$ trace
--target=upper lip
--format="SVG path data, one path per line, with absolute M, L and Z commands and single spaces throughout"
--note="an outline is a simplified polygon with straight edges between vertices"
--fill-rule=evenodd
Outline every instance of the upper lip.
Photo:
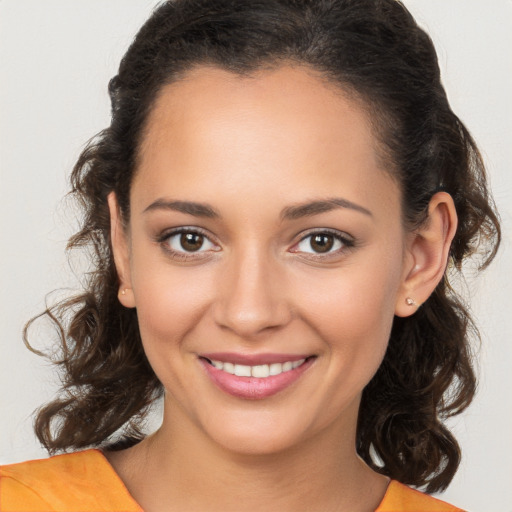
M 251 354 L 246 354 L 222 352 L 217 352 L 215 353 L 203 353 L 199 354 L 199 357 L 217 361 L 227 362 L 235 364 L 250 366 L 254 366 L 266 364 L 292 362 L 307 358 L 312 356 L 312 354 L 291 354 L 273 353 Z

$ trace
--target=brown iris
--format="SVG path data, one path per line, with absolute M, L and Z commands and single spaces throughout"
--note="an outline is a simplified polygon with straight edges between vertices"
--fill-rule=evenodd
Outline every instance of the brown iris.
M 317 234 L 311 237 L 310 245 L 313 250 L 318 253 L 323 253 L 327 252 L 331 250 L 334 244 L 334 238 L 332 235 L 321 233 L 322 234 Z
M 180 243 L 183 249 L 190 252 L 194 252 L 198 250 L 202 247 L 204 240 L 204 236 L 200 234 L 196 233 L 182 233 L 180 239 Z

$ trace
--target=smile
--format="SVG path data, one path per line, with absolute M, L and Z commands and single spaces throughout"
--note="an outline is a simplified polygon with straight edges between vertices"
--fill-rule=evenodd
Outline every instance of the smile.
M 256 356 L 252 357 L 228 355 L 224 357 L 216 354 L 217 358 L 200 355 L 199 360 L 212 382 L 221 390 L 235 397 L 253 400 L 264 399 L 282 391 L 295 383 L 316 360 L 316 356 L 297 357 L 291 356 Z M 259 364 L 241 364 L 245 362 Z M 246 361 L 243 359 L 255 359 Z
M 287 372 L 300 366 L 307 360 L 304 358 L 296 361 L 287 361 L 283 363 L 275 363 L 252 366 L 237 364 L 215 360 L 210 360 L 210 362 L 214 367 L 227 373 L 241 377 L 246 377 L 265 378 L 278 375 L 284 372 Z

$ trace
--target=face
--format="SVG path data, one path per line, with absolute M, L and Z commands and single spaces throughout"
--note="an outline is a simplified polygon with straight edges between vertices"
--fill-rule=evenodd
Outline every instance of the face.
M 164 87 L 150 116 L 140 152 L 140 162 L 131 191 L 130 224 L 116 250 L 116 262 L 126 294 L 119 296 L 124 305 L 136 308 L 144 347 L 149 361 L 166 390 L 164 429 L 184 421 L 197 436 L 237 452 L 268 453 L 299 445 L 321 433 L 338 432 L 353 439 L 361 393 L 378 368 L 384 356 L 397 303 L 407 271 L 406 236 L 402 226 L 399 188 L 385 169 L 380 168 L 374 138 L 366 116 L 357 103 L 304 68 L 284 67 L 243 78 L 215 68 L 201 67 L 190 72 L 184 80 Z

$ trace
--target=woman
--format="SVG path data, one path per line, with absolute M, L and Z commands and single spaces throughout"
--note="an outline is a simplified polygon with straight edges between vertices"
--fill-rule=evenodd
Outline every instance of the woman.
M 459 447 L 442 420 L 463 410 L 471 401 L 475 385 L 466 337 L 470 318 L 451 290 L 445 266 L 458 270 L 480 241 L 486 241 L 486 263 L 492 259 L 499 239 L 499 225 L 488 198 L 481 160 L 469 133 L 450 109 L 442 88 L 433 45 L 400 3 L 393 1 L 273 1 L 258 2 L 165 1 L 140 31 L 110 85 L 113 112 L 112 123 L 82 154 L 72 175 L 74 191 L 85 206 L 84 225 L 70 245 L 94 247 L 96 269 L 84 294 L 46 312 L 63 328 L 62 364 L 66 372 L 64 394 L 40 412 L 35 431 L 50 452 L 102 447 L 40 462 L 2 468 L 2 505 L 5 510 L 79 509 L 124 510 L 458 510 L 403 486 L 407 484 L 434 491 L 446 488 L 459 464 Z M 145 439 L 140 429 L 145 411 L 163 392 L 164 418 L 160 430 Z

